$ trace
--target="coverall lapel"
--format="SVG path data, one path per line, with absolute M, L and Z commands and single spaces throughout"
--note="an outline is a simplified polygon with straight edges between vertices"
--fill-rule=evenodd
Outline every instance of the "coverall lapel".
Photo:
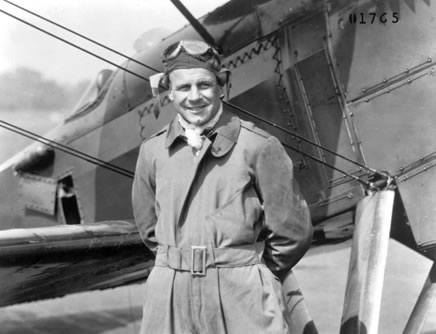
M 182 192 L 181 201 L 180 211 L 178 216 L 177 223 L 178 227 L 182 223 L 181 219 L 184 215 L 184 212 L 186 208 L 187 199 L 188 199 L 191 192 L 191 189 L 196 178 L 197 172 L 203 158 L 209 149 L 212 142 L 207 138 L 206 138 L 200 151 L 196 157 L 193 153 L 192 159 L 194 160 L 193 167 L 194 168 L 190 169 L 186 178 L 186 186 Z
M 210 138 L 214 138 L 212 142 L 209 138 L 206 138 L 200 151 L 196 157 L 192 154 L 193 164 L 193 168 L 188 169 L 184 178 L 185 187 L 183 187 L 183 190 L 178 202 L 180 203 L 177 219 L 177 225 L 180 226 L 186 209 L 186 205 L 197 175 L 198 171 L 203 159 L 209 150 L 211 150 L 212 157 L 219 158 L 227 154 L 233 147 L 237 141 L 240 129 L 240 120 L 232 114 L 224 110 Z M 183 137 L 183 131 L 176 118 L 169 124 L 165 147 L 169 150 L 177 138 Z

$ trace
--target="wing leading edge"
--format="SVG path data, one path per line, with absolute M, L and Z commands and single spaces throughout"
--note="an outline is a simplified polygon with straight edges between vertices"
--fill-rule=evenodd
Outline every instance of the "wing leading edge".
M 134 223 L 122 221 L 108 221 L 93 224 L 74 226 L 69 225 L 26 229 L 15 229 L 0 231 L 0 279 L 2 283 L 0 289 L 0 306 L 12 305 L 18 303 L 63 296 L 67 294 L 88 290 L 108 288 L 135 282 L 145 280 L 153 263 L 154 258 L 142 243 Z

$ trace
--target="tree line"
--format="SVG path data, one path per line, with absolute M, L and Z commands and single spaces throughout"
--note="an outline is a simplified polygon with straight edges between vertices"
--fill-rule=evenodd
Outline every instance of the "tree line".
M 70 109 L 74 106 L 89 84 L 87 80 L 71 85 L 63 85 L 54 80 L 44 78 L 40 72 L 26 67 L 20 67 L 11 72 L 6 72 L 0 75 L 0 109 L 5 110 L 32 109 L 30 110 L 57 110 L 61 111 Z

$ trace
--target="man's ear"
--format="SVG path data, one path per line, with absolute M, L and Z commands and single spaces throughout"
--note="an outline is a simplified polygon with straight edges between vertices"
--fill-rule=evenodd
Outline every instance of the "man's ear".
M 168 97 L 170 101 L 173 101 L 174 97 L 173 99 L 173 91 L 171 87 L 171 85 L 169 85 L 168 88 Z
M 169 76 L 168 74 L 164 74 L 160 79 L 159 84 L 163 89 L 169 89 L 170 83 Z
M 224 86 L 225 84 L 229 82 L 231 74 L 230 70 L 224 68 L 219 72 L 217 74 L 217 80 L 220 86 Z
M 224 87 L 222 85 L 218 85 L 219 89 L 219 93 L 220 99 L 223 99 L 225 97 L 224 92 Z

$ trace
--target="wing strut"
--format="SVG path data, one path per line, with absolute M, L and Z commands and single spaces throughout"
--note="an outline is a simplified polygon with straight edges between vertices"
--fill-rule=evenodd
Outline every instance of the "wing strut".
M 434 300 L 436 296 L 436 265 L 434 262 L 433 265 L 419 297 L 410 317 L 403 334 L 419 334 L 424 324 L 427 317 L 428 313 L 431 309 Z
M 213 37 L 212 36 L 204 27 L 179 0 L 171 0 L 171 1 L 175 6 L 189 22 L 193 27 L 200 35 L 204 40 L 204 41 L 213 46 L 217 49 L 220 50 L 219 46 L 216 43 Z
M 340 334 L 377 334 L 378 330 L 384 276 L 388 247 L 394 198 L 394 190 L 384 190 L 370 194 L 362 199 L 357 206 L 354 232 L 349 267 Z

